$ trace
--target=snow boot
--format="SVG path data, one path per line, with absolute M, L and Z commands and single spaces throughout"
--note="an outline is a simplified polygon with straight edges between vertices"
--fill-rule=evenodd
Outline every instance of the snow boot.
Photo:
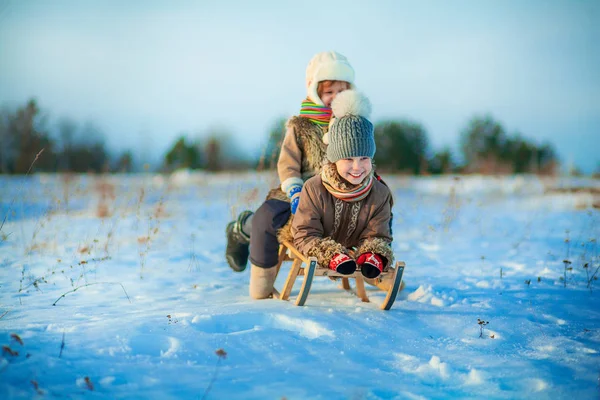
M 271 297 L 272 295 L 277 274 L 277 267 L 266 268 L 262 268 L 251 264 L 249 292 L 250 296 L 254 299 L 265 299 Z
M 245 222 L 253 213 L 250 211 L 243 211 L 236 220 L 231 222 L 227 225 L 226 232 L 227 241 L 226 252 L 226 259 L 230 268 L 236 272 L 241 272 L 245 270 L 247 265 L 249 254 L 249 248 L 250 236 L 245 233 L 242 228 Z

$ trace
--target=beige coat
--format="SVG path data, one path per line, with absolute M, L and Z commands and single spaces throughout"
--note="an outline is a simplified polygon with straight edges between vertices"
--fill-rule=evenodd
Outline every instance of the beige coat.
M 324 133 L 323 129 L 306 118 L 298 116 L 294 116 L 289 119 L 286 125 L 286 131 L 277 165 L 277 169 L 281 186 L 270 191 L 266 199 L 276 199 L 290 202 L 282 188 L 291 183 L 296 183 L 302 186 L 305 181 L 319 172 L 323 163 L 326 158 L 326 145 L 323 143 L 322 138 Z
M 291 233 L 295 247 L 306 256 L 316 256 L 321 266 L 327 266 L 332 257 L 338 253 L 346 253 L 355 246 L 357 255 L 367 252 L 373 252 L 384 256 L 387 262 L 386 266 L 393 262 L 393 254 L 390 244 L 393 240 L 390 229 L 392 196 L 387 186 L 376 180 L 368 196 L 359 202 L 345 202 L 334 197 L 328 192 L 322 183 L 321 175 L 317 175 L 307 181 L 304 186 L 297 211 L 292 221 Z

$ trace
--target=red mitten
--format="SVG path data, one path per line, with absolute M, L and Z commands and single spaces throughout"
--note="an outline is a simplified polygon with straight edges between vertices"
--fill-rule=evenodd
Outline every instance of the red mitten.
M 357 264 L 361 266 L 361 273 L 367 278 L 375 278 L 380 275 L 383 270 L 384 266 L 383 257 L 380 255 L 371 252 L 360 254 L 360 256 L 357 259 Z
M 331 260 L 329 264 L 329 268 L 341 274 L 346 275 L 350 275 L 356 271 L 357 265 L 355 261 L 346 254 L 336 254 Z

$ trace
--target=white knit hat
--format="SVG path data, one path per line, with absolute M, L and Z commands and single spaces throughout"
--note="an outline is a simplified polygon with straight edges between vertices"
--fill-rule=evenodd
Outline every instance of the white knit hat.
M 307 94 L 310 100 L 319 105 L 324 105 L 318 94 L 317 90 L 319 82 L 326 80 L 344 81 L 349 83 L 351 88 L 353 88 L 355 74 L 353 69 L 346 57 L 334 51 L 329 51 L 316 54 L 310 61 L 306 70 L 306 78 Z

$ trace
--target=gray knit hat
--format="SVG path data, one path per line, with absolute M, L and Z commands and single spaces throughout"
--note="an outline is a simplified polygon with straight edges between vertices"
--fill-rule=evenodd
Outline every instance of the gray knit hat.
M 329 131 L 323 138 L 324 142 L 328 144 L 327 151 L 327 157 L 330 162 L 335 162 L 341 159 L 352 157 L 366 157 L 373 158 L 376 150 L 373 124 L 368 120 L 371 110 L 371 102 L 363 95 L 353 90 L 347 90 L 338 94 L 332 103 L 332 109 L 334 118 L 330 124 Z

